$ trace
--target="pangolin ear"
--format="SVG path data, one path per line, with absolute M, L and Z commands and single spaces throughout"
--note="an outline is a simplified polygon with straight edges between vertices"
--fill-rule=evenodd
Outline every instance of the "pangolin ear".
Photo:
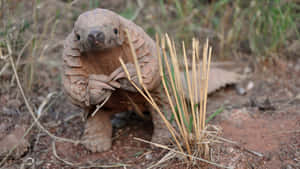
M 122 45 L 125 39 L 126 34 L 124 26 L 120 25 L 119 30 L 119 36 L 117 40 L 118 45 Z

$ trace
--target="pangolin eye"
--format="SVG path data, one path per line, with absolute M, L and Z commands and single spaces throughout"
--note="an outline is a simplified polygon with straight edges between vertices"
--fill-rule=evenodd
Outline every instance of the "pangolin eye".
M 116 27 L 114 30 L 115 35 L 116 34 L 118 34 L 118 29 Z

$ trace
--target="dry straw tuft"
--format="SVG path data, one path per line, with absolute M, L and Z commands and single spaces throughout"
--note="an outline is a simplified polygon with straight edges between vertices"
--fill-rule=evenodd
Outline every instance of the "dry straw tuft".
M 156 36 L 157 53 L 160 67 L 160 73 L 163 89 L 168 100 L 168 103 L 172 113 L 171 119 L 168 119 L 153 98 L 145 86 L 142 80 L 140 69 L 135 52 L 132 47 L 131 42 L 130 44 L 140 84 L 143 88 L 140 88 L 131 80 L 125 64 L 120 57 L 120 61 L 126 73 L 129 80 L 132 84 L 145 98 L 161 116 L 172 136 L 175 144 L 180 152 L 190 155 L 185 157 L 187 161 L 192 161 L 194 156 L 208 158 L 209 154 L 208 137 L 204 132 L 206 128 L 205 124 L 206 114 L 207 90 L 208 86 L 209 70 L 211 59 L 212 48 L 208 46 L 208 40 L 205 45 L 204 44 L 202 62 L 199 55 L 199 41 L 193 39 L 192 48 L 193 52 L 192 57 L 192 66 L 189 65 L 187 57 L 185 45 L 182 42 L 182 53 L 183 57 L 178 57 L 176 52 L 174 43 L 167 34 L 159 40 L 158 36 Z M 186 83 L 188 90 L 188 96 L 185 95 L 183 84 Z M 184 70 L 180 69 L 182 61 L 184 65 Z M 180 72 L 184 72 L 185 76 L 183 79 Z M 126 32 L 130 43 L 131 41 L 128 32 Z M 189 70 L 191 66 L 193 70 Z M 183 61 L 179 60 L 183 58 Z

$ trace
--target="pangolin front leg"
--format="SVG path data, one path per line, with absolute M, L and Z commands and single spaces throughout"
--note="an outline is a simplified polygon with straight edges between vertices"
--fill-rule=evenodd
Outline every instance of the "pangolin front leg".
M 111 112 L 110 112 L 103 110 L 99 110 L 93 117 L 89 117 L 85 126 L 85 129 L 83 139 L 83 145 L 88 149 L 93 152 L 99 152 L 106 151 L 110 149 L 112 144 L 112 125 L 110 119 Z

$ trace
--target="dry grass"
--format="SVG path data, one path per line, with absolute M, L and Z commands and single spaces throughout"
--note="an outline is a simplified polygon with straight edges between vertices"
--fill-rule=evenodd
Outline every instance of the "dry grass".
M 39 120 L 45 110 L 46 105 L 49 103 L 52 98 L 56 93 L 55 92 L 49 93 L 43 102 L 41 103 L 36 112 L 34 110 L 28 99 L 28 97 L 26 96 L 22 85 L 17 71 L 17 68 L 12 56 L 12 51 L 11 46 L 9 41 L 6 42 L 7 46 L 9 63 L 12 67 L 14 76 L 16 80 L 17 84 L 18 87 L 22 97 L 29 112 L 34 121 L 31 124 L 26 130 L 24 134 L 20 140 L 22 140 L 30 133 L 34 126 L 36 126 L 44 132 L 50 137 L 53 139 L 52 146 L 52 150 L 55 157 L 66 164 L 77 168 L 91 168 L 95 167 L 106 168 L 125 167 L 128 165 L 122 164 L 107 165 L 103 165 L 97 164 L 92 162 L 88 165 L 80 163 L 76 163 L 68 161 L 59 157 L 56 151 L 56 148 L 55 143 L 58 142 L 68 142 L 77 145 L 85 141 L 71 139 L 57 136 L 53 134 L 42 125 Z M 5 156 L 5 157 L 1 159 L 0 163 L 0 167 L 2 167 L 9 158 L 16 148 L 20 145 L 21 141 L 20 142 L 12 147 Z M 2 56 L 1 53 L 0 56 Z
M 181 79 L 180 72 L 181 72 L 179 63 L 175 48 L 175 44 L 171 42 L 170 38 L 166 35 L 161 41 L 161 44 L 163 56 L 159 53 L 160 67 L 160 74 L 162 78 L 163 87 L 168 99 L 169 104 L 172 109 L 172 111 L 179 133 L 179 140 L 184 143 L 184 148 L 187 150 L 188 154 L 193 154 L 192 149 L 196 149 L 198 153 L 207 156 L 207 145 L 199 144 L 205 136 L 201 133 L 205 128 L 205 118 L 207 94 L 207 87 L 209 67 L 211 58 L 211 48 L 208 48 L 208 44 L 207 42 L 203 50 L 202 75 L 198 74 L 200 68 L 198 63 L 200 62 L 199 52 L 199 42 L 194 39 L 193 42 L 193 48 L 192 77 L 190 77 L 185 47 L 184 44 L 182 45 L 186 79 Z M 183 86 L 183 80 L 186 80 L 188 84 L 188 88 L 189 98 L 185 98 Z M 166 48 L 165 39 L 166 38 L 168 48 Z M 167 56 L 167 51 L 171 55 Z M 200 83 L 196 80 L 200 78 Z M 165 71 L 165 66 L 168 70 Z M 199 78 L 196 76 L 202 76 Z M 200 100 L 196 99 L 200 98 Z
M 203 49 L 203 55 L 202 60 L 199 55 L 199 41 L 193 38 L 193 43 L 192 70 L 189 70 L 185 46 L 182 42 L 182 50 L 185 70 L 181 70 L 180 69 L 180 59 L 177 55 L 174 42 L 166 35 L 159 40 L 157 35 L 157 52 L 159 61 L 160 73 L 164 93 L 167 97 L 168 103 L 172 114 L 172 119 L 169 119 L 163 110 L 159 107 L 157 102 L 145 86 L 143 82 L 140 67 L 134 50 L 131 43 L 130 44 L 133 56 L 139 81 L 141 88 L 131 80 L 129 73 L 123 60 L 120 57 L 120 61 L 126 73 L 129 80 L 139 93 L 143 95 L 146 99 L 160 115 L 172 136 L 174 143 L 179 151 L 171 149 L 166 146 L 157 144 L 156 143 L 146 142 L 156 146 L 169 150 L 184 156 L 185 161 L 190 164 L 195 160 L 199 160 L 207 163 L 226 168 L 225 166 L 221 166 L 209 161 L 209 145 L 210 141 L 207 134 L 205 122 L 206 116 L 207 89 L 212 50 L 207 41 Z M 188 86 L 188 98 L 184 94 L 183 82 L 187 80 Z M 186 74 L 186 79 L 182 79 L 181 73 L 182 71 Z M 130 43 L 131 37 L 127 34 Z M 136 139 L 145 142 L 145 140 Z M 201 79 L 196 77 L 201 76 Z

